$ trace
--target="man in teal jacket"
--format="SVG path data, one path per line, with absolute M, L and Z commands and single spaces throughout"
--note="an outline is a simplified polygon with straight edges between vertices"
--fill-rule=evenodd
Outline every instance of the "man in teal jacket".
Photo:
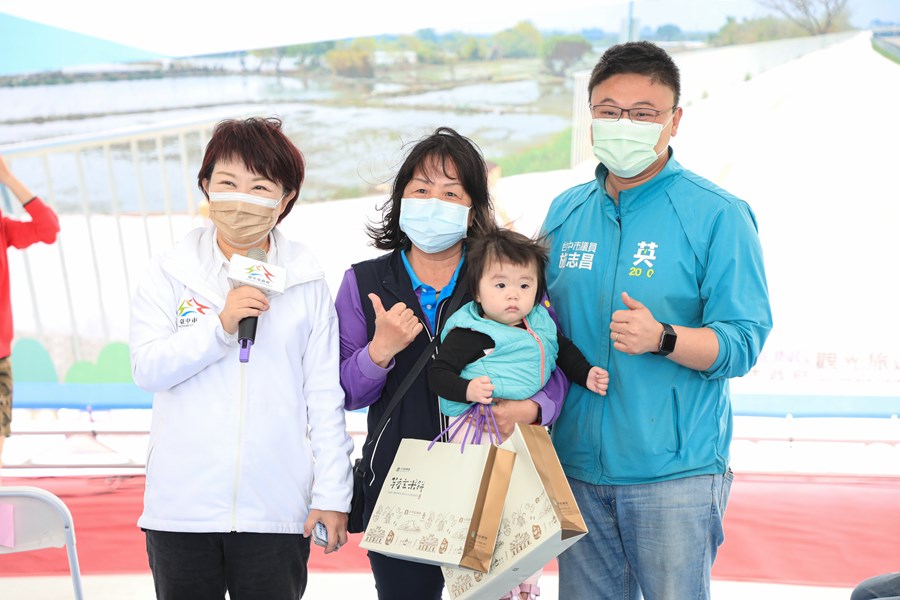
M 732 479 L 729 461 L 732 421 L 728 379 L 746 374 L 755 364 L 773 324 L 755 215 L 746 203 L 676 163 L 668 144 L 681 122 L 679 69 L 665 51 L 647 41 L 612 46 L 595 66 L 589 84 L 594 152 L 600 161 L 594 180 L 565 191 L 553 201 L 543 228 L 550 244 L 549 293 L 560 317 L 560 326 L 592 363 L 610 370 L 609 395 L 602 397 L 572 385 L 552 434 L 560 458 L 591 533 L 559 557 L 561 599 L 638 598 L 665 600 L 708 598 L 711 567 L 723 538 L 722 521 Z

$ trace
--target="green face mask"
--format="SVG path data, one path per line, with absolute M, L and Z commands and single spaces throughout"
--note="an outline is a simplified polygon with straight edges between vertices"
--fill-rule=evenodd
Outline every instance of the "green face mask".
M 594 154 L 612 173 L 622 178 L 633 178 L 648 168 L 665 150 L 659 153 L 654 150 L 662 132 L 672 118 L 664 124 L 654 123 L 636 123 L 626 118 L 614 119 L 596 119 L 592 120 L 593 150 Z

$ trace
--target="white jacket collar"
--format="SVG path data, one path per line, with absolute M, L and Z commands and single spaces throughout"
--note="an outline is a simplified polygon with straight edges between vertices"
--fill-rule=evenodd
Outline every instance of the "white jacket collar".
M 215 233 L 215 226 L 208 226 L 192 230 L 163 257 L 162 266 L 165 271 L 188 287 L 197 291 L 209 300 L 223 307 L 225 299 L 221 292 L 218 278 L 221 265 L 219 254 L 211 251 Z M 274 263 L 287 269 L 286 288 L 324 278 L 324 272 L 313 254 L 305 245 L 288 239 L 276 228 L 272 233 L 277 250 Z

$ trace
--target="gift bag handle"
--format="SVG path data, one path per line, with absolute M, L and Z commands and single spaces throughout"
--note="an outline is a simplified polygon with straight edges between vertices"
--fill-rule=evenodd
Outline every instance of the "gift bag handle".
M 428 446 L 429 451 L 441 437 L 449 432 L 449 437 L 454 439 L 466 424 L 466 430 L 460 446 L 460 452 L 464 452 L 464 447 L 469 438 L 474 423 L 474 430 L 471 437 L 471 442 L 479 445 L 486 425 L 490 442 L 495 445 L 501 444 L 502 440 L 496 420 L 492 410 L 492 405 L 483 405 L 473 402 L 464 412 L 459 415 L 442 431 L 431 442 Z

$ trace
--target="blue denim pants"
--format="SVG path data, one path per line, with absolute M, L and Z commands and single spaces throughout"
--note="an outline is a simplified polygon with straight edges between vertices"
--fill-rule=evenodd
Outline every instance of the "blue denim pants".
M 303 596 L 307 583 L 307 564 L 310 552 L 310 540 L 299 534 L 229 533 L 186 533 L 145 530 L 148 557 L 158 600 L 224 600 L 226 588 L 232 600 L 297 600 Z
M 719 546 L 724 538 L 722 522 L 733 478 L 731 470 L 724 474 L 696 476 L 654 483 L 633 485 L 595 485 L 569 478 L 569 482 L 588 529 L 588 534 L 559 556 L 559 597 L 568 600 L 638 600 L 643 596 L 647 600 L 704 600 L 710 597 L 710 573 Z

